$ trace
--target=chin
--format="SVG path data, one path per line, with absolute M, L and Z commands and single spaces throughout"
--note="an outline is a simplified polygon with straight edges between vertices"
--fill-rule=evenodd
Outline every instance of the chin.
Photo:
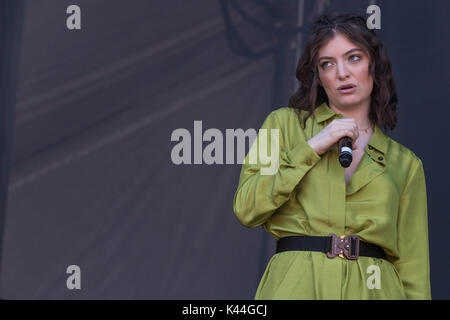
M 337 99 L 343 103 L 353 103 L 351 104 L 359 103 L 363 102 L 369 98 L 371 97 L 369 96 L 353 95 L 349 95 L 347 96 L 339 97 L 339 99 Z
M 364 100 L 360 98 L 355 96 L 347 96 L 345 97 L 341 97 L 337 100 L 342 104 L 353 104 L 358 103 Z

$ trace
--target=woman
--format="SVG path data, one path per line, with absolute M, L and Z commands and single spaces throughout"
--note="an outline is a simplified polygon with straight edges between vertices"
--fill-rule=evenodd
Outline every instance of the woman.
M 247 227 L 261 226 L 277 240 L 277 251 L 269 261 L 258 287 L 255 299 L 431 299 L 427 215 L 426 185 L 422 161 L 409 149 L 390 138 L 379 127 L 395 129 L 397 96 L 389 59 L 374 31 L 367 28 L 364 18 L 351 14 L 330 17 L 323 15 L 316 21 L 296 71 L 300 86 L 290 99 L 288 107 L 283 107 L 270 113 L 261 128 L 278 130 L 278 140 L 272 135 L 266 144 L 278 147 L 278 170 L 273 174 L 261 174 L 262 161 L 249 161 L 249 151 L 243 164 L 238 187 L 234 199 L 234 211 L 240 222 Z M 353 140 L 353 158 L 350 166 L 344 168 L 339 162 L 338 141 L 346 135 Z M 251 150 L 261 143 L 261 130 Z

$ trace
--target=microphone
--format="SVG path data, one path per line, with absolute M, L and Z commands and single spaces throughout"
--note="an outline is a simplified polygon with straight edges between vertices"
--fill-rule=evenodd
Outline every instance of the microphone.
M 346 168 L 351 164 L 352 160 L 352 140 L 349 136 L 344 136 L 338 141 L 339 161 L 342 167 Z

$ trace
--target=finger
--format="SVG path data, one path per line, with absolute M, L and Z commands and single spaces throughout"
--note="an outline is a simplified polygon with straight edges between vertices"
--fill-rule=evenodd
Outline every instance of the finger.
M 352 122 L 356 123 L 356 120 L 353 118 L 341 118 L 343 119 L 338 119 L 338 121 L 347 122 Z
M 343 131 L 343 136 L 347 136 L 351 138 L 354 141 L 356 141 L 357 138 L 355 133 L 354 130 L 353 130 L 349 128 L 342 129 Z

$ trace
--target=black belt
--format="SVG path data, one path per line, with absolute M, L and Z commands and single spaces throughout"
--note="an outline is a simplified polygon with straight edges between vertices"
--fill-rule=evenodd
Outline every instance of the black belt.
M 347 259 L 356 260 L 360 256 L 364 256 L 387 259 L 384 251 L 380 246 L 360 240 L 358 235 L 338 236 L 332 233 L 327 236 L 291 236 L 280 238 L 277 243 L 276 253 L 292 250 L 311 251 L 318 251 L 325 252 L 330 259 L 338 255 L 342 258 L 346 257 Z

